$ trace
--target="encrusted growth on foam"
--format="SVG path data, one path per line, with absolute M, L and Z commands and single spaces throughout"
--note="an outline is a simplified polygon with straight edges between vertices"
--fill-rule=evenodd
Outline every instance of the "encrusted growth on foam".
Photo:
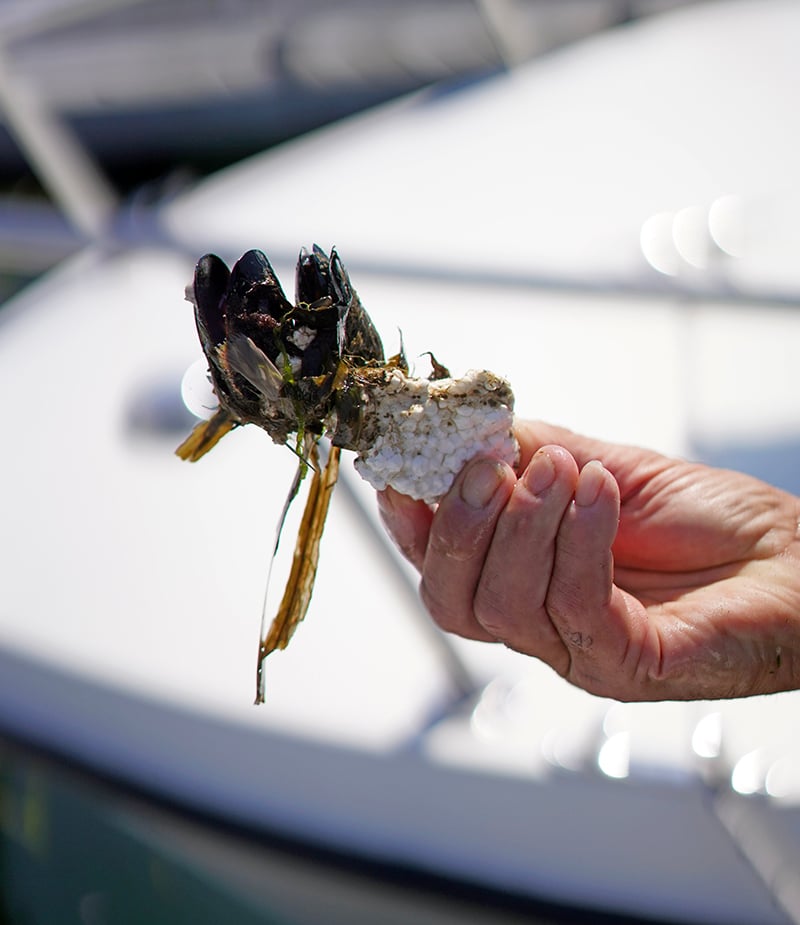
M 513 394 L 507 381 L 488 371 L 470 371 L 463 377 L 432 380 L 411 377 L 394 368 L 382 384 L 369 387 L 370 430 L 378 434 L 370 446 L 361 450 L 355 462 L 358 473 L 379 491 L 389 486 L 406 495 L 432 503 L 446 493 L 459 471 L 468 460 L 481 453 L 495 456 L 513 465 L 517 460 L 518 446 L 513 434 Z

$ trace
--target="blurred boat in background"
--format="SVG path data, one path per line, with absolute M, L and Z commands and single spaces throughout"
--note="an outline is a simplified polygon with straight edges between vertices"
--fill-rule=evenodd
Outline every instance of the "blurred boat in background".
M 402 4 L 356 0 L 332 3 L 315 0 L 225 0 L 211 3 L 194 0 L 26 0 L 4 3 L 0 11 L 0 40 L 18 78 L 30 84 L 49 109 L 65 119 L 81 141 L 101 162 L 133 168 L 138 159 L 163 164 L 182 162 L 219 165 L 349 114 L 437 81 L 468 78 L 502 66 L 509 54 L 519 61 L 612 24 L 620 15 L 620 5 L 610 2 L 521 3 L 500 5 L 469 0 L 414 0 Z M 23 169 L 25 160 L 5 128 L 0 134 L 0 170 Z M 514 29 L 500 35 L 495 7 L 506 17 L 513 16 Z
M 0 636 L 0 734 L 188 813 L 266 839 L 281 839 L 439 884 L 443 896 L 454 883 L 522 903 L 552 902 L 567 914 L 626 916 L 653 922 L 783 925 L 799 921 L 800 806 L 799 693 L 718 703 L 619 704 L 574 690 L 544 666 L 508 650 L 444 637 L 434 630 L 418 603 L 414 576 L 381 532 L 370 491 L 345 464 L 330 512 L 312 611 L 287 652 L 269 658 L 266 705 L 252 708 L 258 618 L 272 537 L 296 459 L 250 427 L 235 431 L 204 461 L 189 467 L 171 453 L 193 423 L 179 396 L 181 376 L 199 353 L 190 307 L 181 299 L 195 259 L 210 249 L 231 260 L 251 246 L 266 250 L 286 283 L 301 245 L 336 245 L 390 352 L 399 327 L 411 358 L 431 349 L 455 372 L 482 365 L 510 378 L 520 412 L 607 437 L 740 466 L 798 493 L 800 418 L 795 386 L 800 294 L 795 213 L 800 142 L 794 97 L 800 6 L 785 0 L 704 3 L 625 25 L 467 86 L 425 89 L 246 159 L 163 201 L 127 204 L 100 222 L 83 215 L 88 245 L 8 302 L 0 315 L 0 365 L 6 384 Z M 786 450 L 782 476 L 760 468 Z
M 28 274 L 50 265 L 85 242 L 85 221 L 67 221 L 30 194 L 41 184 L 61 202 L 71 194 L 52 177 L 58 149 L 70 150 L 60 158 L 85 161 L 79 151 L 89 155 L 93 168 L 74 168 L 66 184 L 74 187 L 75 173 L 93 172 L 95 198 L 136 195 L 138 201 L 169 195 L 200 175 L 333 121 L 432 84 L 457 84 L 524 61 L 625 19 L 644 16 L 681 0 L 561 0 L 415 0 L 401 4 L 363 0 L 121 0 L 8 0 L 0 6 L 0 181 L 8 192 L 0 201 L 0 270 Z M 92 194 L 80 188 L 73 198 L 86 201 Z

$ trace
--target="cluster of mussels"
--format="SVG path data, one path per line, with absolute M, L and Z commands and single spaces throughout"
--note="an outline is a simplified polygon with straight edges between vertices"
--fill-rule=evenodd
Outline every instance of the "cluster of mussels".
M 267 257 L 259 250 L 249 250 L 230 269 L 217 255 L 207 254 L 198 261 L 193 282 L 186 293 L 195 306 L 196 325 L 220 408 L 210 421 L 199 424 L 177 452 L 190 461 L 202 457 L 231 427 L 252 422 L 266 430 L 275 442 L 285 444 L 291 434 L 297 434 L 300 442 L 329 431 L 334 445 L 354 449 L 363 441 L 365 398 L 354 371 L 363 368 L 405 367 L 404 359 L 397 357 L 386 364 L 380 337 L 362 305 L 335 250 L 328 254 L 315 245 L 312 251 L 302 250 L 296 267 L 295 304 L 288 300 Z

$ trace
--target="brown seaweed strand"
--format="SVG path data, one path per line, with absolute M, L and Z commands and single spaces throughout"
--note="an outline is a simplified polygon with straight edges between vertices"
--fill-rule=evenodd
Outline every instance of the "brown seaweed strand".
M 282 600 L 265 639 L 260 643 L 257 664 L 257 687 L 255 704 L 264 703 L 263 662 L 270 653 L 287 646 L 298 624 L 304 619 L 311 599 L 318 565 L 320 545 L 331 497 L 338 475 L 340 452 L 339 447 L 331 447 L 326 466 L 322 470 L 318 465 L 317 448 L 315 444 L 310 455 L 314 472 L 299 529 L 294 551 L 292 564 Z
M 208 420 L 199 422 L 175 452 L 181 459 L 193 462 L 197 461 L 218 443 L 221 438 L 240 423 L 224 409 L 220 409 Z

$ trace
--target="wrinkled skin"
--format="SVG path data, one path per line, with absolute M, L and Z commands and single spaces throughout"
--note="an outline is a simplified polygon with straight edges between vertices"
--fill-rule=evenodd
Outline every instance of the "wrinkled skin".
M 541 423 L 517 422 L 517 435 L 523 452 L 519 472 L 491 459 L 470 461 L 435 511 L 389 490 L 379 494 L 380 513 L 391 536 L 421 574 L 421 596 L 441 628 L 475 640 L 496 641 L 546 662 L 570 682 L 596 694 L 623 700 L 710 699 L 745 696 L 800 687 L 800 500 L 751 477 L 666 457 L 651 451 L 602 442 Z

